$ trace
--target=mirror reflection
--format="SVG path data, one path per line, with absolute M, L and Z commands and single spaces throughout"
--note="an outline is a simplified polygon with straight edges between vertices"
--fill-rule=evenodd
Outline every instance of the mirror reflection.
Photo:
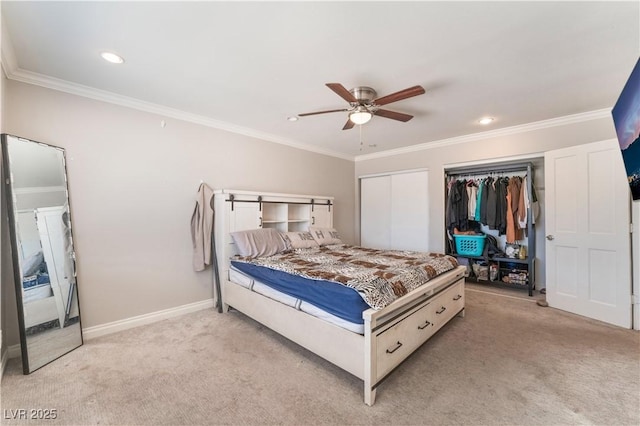
M 8 135 L 2 137 L 5 182 L 8 186 L 7 206 L 12 238 L 12 253 L 21 338 L 23 366 L 25 374 L 32 372 L 82 344 L 75 265 L 75 255 L 72 237 L 65 164 L 64 149 Z

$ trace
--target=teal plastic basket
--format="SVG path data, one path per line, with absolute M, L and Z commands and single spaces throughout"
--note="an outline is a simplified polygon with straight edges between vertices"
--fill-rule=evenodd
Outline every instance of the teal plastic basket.
M 486 235 L 453 235 L 455 241 L 457 254 L 465 256 L 481 256 L 483 253 L 486 237 Z

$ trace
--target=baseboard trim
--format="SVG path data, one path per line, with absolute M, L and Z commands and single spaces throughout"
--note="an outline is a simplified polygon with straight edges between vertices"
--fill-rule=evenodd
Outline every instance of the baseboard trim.
M 0 384 L 5 371 L 8 360 L 14 358 L 19 358 L 21 355 L 21 349 L 20 344 L 14 344 L 16 345 L 9 346 L 3 351 L 1 356 L 0 377 Z
M 202 301 L 150 313 L 108 323 L 83 329 L 83 336 L 84 340 L 90 340 L 102 336 L 148 324 L 154 323 L 166 319 L 214 307 L 214 299 L 208 299 Z

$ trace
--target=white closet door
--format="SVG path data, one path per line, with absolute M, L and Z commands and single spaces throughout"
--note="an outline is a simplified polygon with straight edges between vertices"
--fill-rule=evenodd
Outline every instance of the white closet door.
M 411 172 L 361 178 L 360 182 L 361 198 L 361 245 L 367 247 L 385 249 L 428 251 L 428 171 Z
M 418 171 L 420 172 L 403 173 L 391 175 L 391 248 L 402 250 L 428 251 L 428 192 L 427 171 Z
M 389 176 L 379 176 L 361 179 L 361 200 L 360 204 L 361 214 L 361 246 L 366 247 L 384 249 L 388 249 L 391 245 L 391 180 Z
M 545 153 L 545 171 L 546 259 L 547 300 L 550 306 L 627 328 L 631 328 L 631 289 L 629 191 L 619 150 L 615 143 L 599 142 L 552 151 Z

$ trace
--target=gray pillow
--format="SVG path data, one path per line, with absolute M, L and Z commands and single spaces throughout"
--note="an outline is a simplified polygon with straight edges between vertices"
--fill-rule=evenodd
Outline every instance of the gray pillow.
M 265 228 L 263 229 L 258 229 L 234 232 L 230 234 L 236 246 L 239 255 L 252 258 L 270 256 L 281 252 L 287 249 L 285 242 L 277 230 L 272 228 Z
M 291 249 L 306 248 L 314 248 L 319 246 L 310 232 L 305 231 L 303 232 L 287 232 L 282 234 L 283 238 L 287 244 Z
M 327 228 L 311 226 L 310 225 L 309 230 L 315 240 L 320 246 L 334 244 L 343 244 L 338 233 L 335 228 Z

